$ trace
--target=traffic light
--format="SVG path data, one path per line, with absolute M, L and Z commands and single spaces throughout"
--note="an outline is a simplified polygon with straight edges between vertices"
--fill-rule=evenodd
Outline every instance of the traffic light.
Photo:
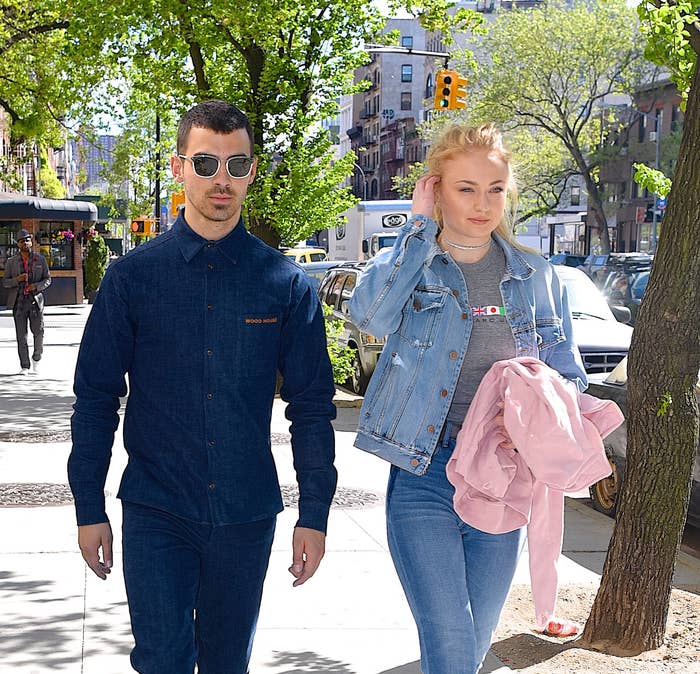
M 180 206 L 184 206 L 185 200 L 184 190 L 183 192 L 179 192 L 171 194 L 171 214 L 173 217 L 177 217 L 179 213 Z
M 152 236 L 157 233 L 156 222 L 156 218 L 139 217 L 131 221 L 131 232 L 137 236 Z
M 434 109 L 442 110 L 449 109 L 451 86 L 457 75 L 456 71 L 444 70 L 437 71 L 436 80 L 436 86 L 434 102 Z
M 452 83 L 450 87 L 450 91 L 448 109 L 452 110 L 466 108 L 466 103 L 465 98 L 467 93 L 466 90 L 466 86 L 468 83 L 467 79 L 455 72 Z
M 451 110 L 462 109 L 466 107 L 466 102 L 465 102 L 467 79 L 460 76 L 457 71 L 449 70 L 441 70 L 437 72 L 436 81 L 436 88 L 434 102 L 434 109 L 443 110 Z

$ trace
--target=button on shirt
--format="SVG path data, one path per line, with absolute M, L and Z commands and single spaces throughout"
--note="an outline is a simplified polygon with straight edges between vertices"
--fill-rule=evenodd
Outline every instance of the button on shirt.
M 241 221 L 225 239 L 209 243 L 189 228 L 181 214 L 172 229 L 113 263 L 104 278 L 85 329 L 76 368 L 74 413 L 72 419 L 73 446 L 69 462 L 69 480 L 74 494 L 78 525 L 106 522 L 104 488 L 121 398 L 129 391 L 124 423 L 124 444 L 129 457 L 118 494 L 120 499 L 155 507 L 196 522 L 222 524 L 246 522 L 271 517 L 283 508 L 270 442 L 270 422 L 278 369 L 284 378 L 280 394 L 288 403 L 286 415 L 291 422 L 292 448 L 300 495 L 298 525 L 324 531 L 336 482 L 332 420 L 335 416 L 333 375 L 327 353 L 323 317 L 318 299 L 304 271 L 248 233 Z

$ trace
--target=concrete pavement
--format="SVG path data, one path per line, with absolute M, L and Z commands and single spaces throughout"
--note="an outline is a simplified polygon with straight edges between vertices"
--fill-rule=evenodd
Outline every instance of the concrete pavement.
M 119 430 L 107 483 L 108 509 L 115 532 L 115 569 L 105 583 L 86 571 L 77 548 L 72 504 L 27 507 L 28 500 L 44 498 L 65 504 L 65 464 L 69 451 L 68 424 L 72 401 L 71 380 L 81 334 L 89 306 L 46 307 L 46 348 L 40 376 L 17 376 L 18 367 L 11 314 L 0 310 L 0 603 L 0 673 L 29 674 L 64 672 L 87 674 L 123 674 L 131 670 L 128 662 L 131 640 L 121 569 L 120 508 L 115 496 L 125 457 Z M 315 578 L 301 588 L 292 588 L 287 568 L 291 561 L 291 532 L 297 513 L 291 506 L 279 518 L 251 666 L 253 674 L 303 674 L 310 671 L 337 674 L 419 674 L 419 654 L 414 624 L 392 566 L 384 530 L 383 494 L 389 467 L 384 462 L 352 448 L 358 407 L 340 406 L 336 430 L 340 506 L 331 511 L 326 557 Z M 561 565 L 562 592 L 567 584 L 597 584 L 613 522 L 569 497 L 566 512 L 566 536 Z M 273 447 L 284 492 L 292 492 L 294 476 L 283 402 L 276 400 L 273 417 Z M 677 567 L 677 583 L 700 584 L 700 562 L 681 553 Z M 504 674 L 510 670 L 490 654 L 483 672 Z M 516 573 L 516 583 L 529 583 L 525 554 Z M 13 492 L 25 507 L 7 507 Z M 344 396 L 339 405 L 353 405 L 353 399 Z

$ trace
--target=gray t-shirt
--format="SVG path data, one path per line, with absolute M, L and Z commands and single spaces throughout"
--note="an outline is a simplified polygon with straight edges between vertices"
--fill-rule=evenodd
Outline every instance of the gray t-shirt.
M 465 279 L 473 323 L 468 346 L 448 415 L 447 421 L 452 423 L 451 436 L 456 436 L 463 422 L 469 406 L 484 375 L 496 361 L 513 358 L 516 354 L 515 340 L 505 315 L 505 309 L 499 285 L 505 274 L 505 256 L 500 246 L 493 241 L 488 252 L 482 259 L 474 263 L 457 263 Z

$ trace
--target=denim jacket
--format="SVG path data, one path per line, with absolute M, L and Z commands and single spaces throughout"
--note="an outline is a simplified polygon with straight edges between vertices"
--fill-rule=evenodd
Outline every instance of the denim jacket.
M 428 468 L 451 404 L 470 337 L 472 318 L 464 277 L 455 261 L 436 244 L 437 224 L 430 218 L 418 215 L 411 218 L 401 231 L 391 252 L 375 257 L 362 275 L 349 304 L 350 316 L 364 332 L 388 338 L 364 397 L 355 445 L 415 474 L 423 474 Z M 572 339 L 572 323 L 566 292 L 550 264 L 539 255 L 516 249 L 494 232 L 493 238 L 505 253 L 506 271 L 500 285 L 507 320 L 513 333 L 517 356 L 536 356 L 584 391 L 587 385 L 586 374 L 577 348 Z

